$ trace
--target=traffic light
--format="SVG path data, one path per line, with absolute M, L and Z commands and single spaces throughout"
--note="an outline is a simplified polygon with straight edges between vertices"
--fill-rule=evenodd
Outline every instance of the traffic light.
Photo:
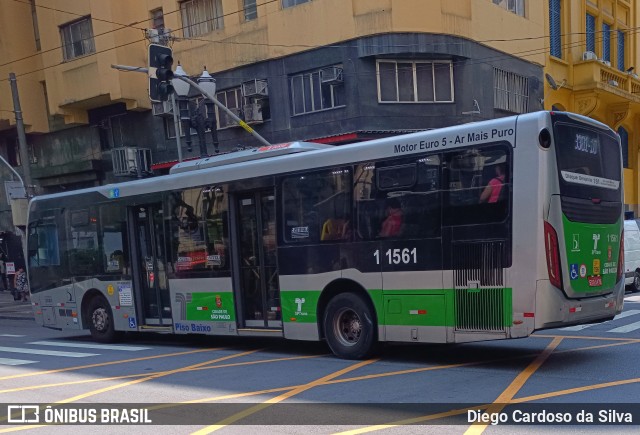
M 169 97 L 174 91 L 171 81 L 174 76 L 172 69 L 173 60 L 171 48 L 162 45 L 154 44 L 149 44 L 149 96 L 151 101 L 156 102 L 167 101 Z

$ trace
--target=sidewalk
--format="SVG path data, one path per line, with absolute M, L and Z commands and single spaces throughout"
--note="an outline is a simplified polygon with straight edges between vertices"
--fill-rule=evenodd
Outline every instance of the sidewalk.
M 0 319 L 29 320 L 34 320 L 34 317 L 31 304 L 30 302 L 22 302 L 14 301 L 11 292 L 7 290 L 3 291 L 0 291 Z

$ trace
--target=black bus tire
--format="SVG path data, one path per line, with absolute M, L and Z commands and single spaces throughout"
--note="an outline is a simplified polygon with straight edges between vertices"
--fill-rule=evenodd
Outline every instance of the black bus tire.
M 353 293 L 341 293 L 332 298 L 326 307 L 323 324 L 325 337 L 330 348 L 336 356 L 346 359 L 364 359 L 372 354 L 376 346 L 375 324 L 373 311 L 369 304 L 358 295 Z
M 89 317 L 88 319 L 89 327 L 93 340 L 102 343 L 109 343 L 115 341 L 117 336 L 114 326 L 114 320 L 111 308 L 105 298 L 101 296 L 99 296 L 92 299 L 89 305 L 88 313 Z

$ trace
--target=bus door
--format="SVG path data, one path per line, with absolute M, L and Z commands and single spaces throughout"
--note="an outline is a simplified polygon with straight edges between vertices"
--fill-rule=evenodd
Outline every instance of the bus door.
M 237 239 L 236 250 L 238 268 L 236 274 L 238 305 L 240 328 L 282 328 L 279 282 L 278 277 L 276 242 L 275 197 L 273 189 L 238 194 L 236 198 L 236 209 L 235 218 Z
M 166 326 L 171 324 L 171 308 L 166 273 L 166 258 L 163 225 L 163 209 L 161 203 L 134 206 L 129 210 L 132 227 L 132 259 L 136 307 L 137 312 L 142 314 L 142 325 Z

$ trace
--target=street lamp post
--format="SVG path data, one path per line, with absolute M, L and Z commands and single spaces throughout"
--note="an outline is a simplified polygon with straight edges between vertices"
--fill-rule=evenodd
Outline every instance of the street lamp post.
M 204 157 L 208 156 L 206 144 L 206 129 L 210 129 L 215 152 L 219 153 L 219 146 L 217 136 L 217 125 L 215 117 L 215 104 L 207 98 L 200 98 L 190 99 L 189 97 L 191 86 L 185 81 L 178 79 L 174 79 L 174 88 L 178 97 L 178 102 L 180 115 L 180 119 L 185 134 L 188 151 L 192 150 L 191 128 L 195 129 L 198 138 L 200 153 L 200 157 Z M 205 89 L 207 93 L 215 95 L 216 86 L 215 80 L 208 72 L 205 67 L 204 71 L 197 80 L 197 85 Z M 176 70 L 176 76 L 188 77 L 179 65 L 180 71 Z M 175 134 L 179 135 L 178 130 Z

